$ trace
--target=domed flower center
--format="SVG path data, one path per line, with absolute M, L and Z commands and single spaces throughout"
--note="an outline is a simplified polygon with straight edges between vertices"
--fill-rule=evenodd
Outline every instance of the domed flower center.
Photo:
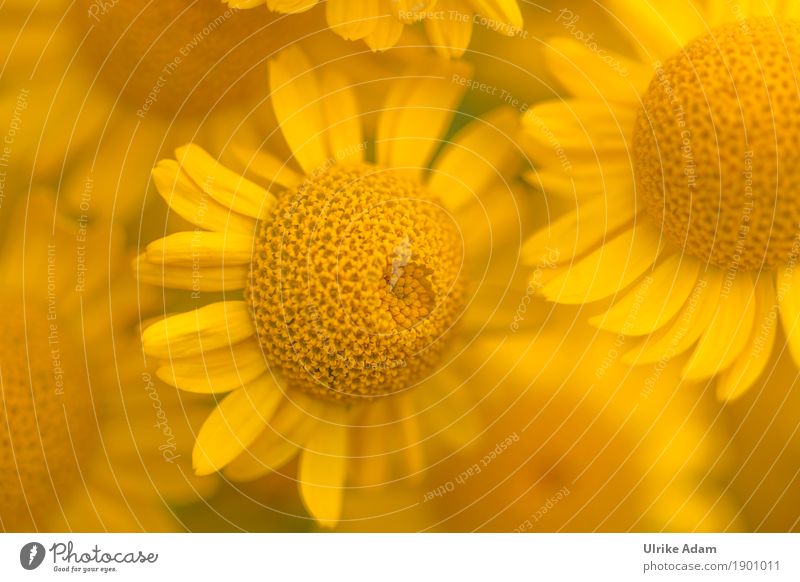
M 5 303 L 7 316 L 0 320 L 0 389 L 4 406 L 0 410 L 0 514 L 5 529 L 29 528 L 33 523 L 41 527 L 39 520 L 58 510 L 58 502 L 64 503 L 71 489 L 80 484 L 80 466 L 92 434 L 90 427 L 94 424 L 91 402 L 86 384 L 76 385 L 70 381 L 73 376 L 69 371 L 80 372 L 83 361 L 72 356 L 69 343 L 56 325 L 54 329 L 46 318 L 47 308 L 40 306 L 29 310 L 26 318 L 22 305 Z
M 783 264 L 798 252 L 800 226 L 800 88 L 797 81 L 797 66 L 800 61 L 800 23 L 755 19 L 720 28 L 692 42 L 658 69 L 645 95 L 634 133 L 635 172 L 638 192 L 650 215 L 657 220 L 667 237 L 680 245 L 688 254 L 726 269 L 751 270 Z
M 283 372 L 292 386 L 326 399 L 337 400 L 386 395 L 411 387 L 438 363 L 452 327 L 466 303 L 461 277 L 462 243 L 456 225 L 435 198 L 420 185 L 389 170 L 363 165 L 342 167 L 335 166 L 310 177 L 293 192 L 280 197 L 271 219 L 262 224 L 256 245 L 247 296 L 251 304 L 261 345 L 269 362 Z
M 165 0 L 154 2 L 99 2 L 95 0 L 81 0 L 74 9 L 72 17 L 80 36 L 86 35 L 83 54 L 99 72 L 98 78 L 115 94 L 119 94 L 142 115 L 156 113 L 171 117 L 179 111 L 204 115 L 221 101 L 239 103 L 248 94 L 255 96 L 266 94 L 266 59 L 273 53 L 300 37 L 303 30 L 320 30 L 313 15 L 296 15 L 288 25 L 286 19 L 268 10 L 238 10 L 228 7 L 219 0 Z

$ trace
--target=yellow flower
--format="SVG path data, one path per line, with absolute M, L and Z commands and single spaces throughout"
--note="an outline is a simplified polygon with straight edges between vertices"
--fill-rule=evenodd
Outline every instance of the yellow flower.
M 7 177 L 0 185 L 6 195 L 23 190 L 30 174 L 64 192 L 61 200 L 77 211 L 114 216 L 129 221 L 140 216 L 150 169 L 165 152 L 186 141 L 220 133 L 220 126 L 232 132 L 246 115 L 259 116 L 258 99 L 263 93 L 267 74 L 265 57 L 296 41 L 318 58 L 334 58 L 350 52 L 351 47 L 326 30 L 314 15 L 305 15 L 288 23 L 280 15 L 237 11 L 213 0 L 191 3 L 173 0 L 149 3 L 54 0 L 43 4 L 13 0 L 0 6 L 0 54 L 4 63 L 0 105 L 9 116 L 0 137 L 6 147 L 2 162 Z M 354 71 L 372 75 L 378 66 L 364 59 Z M 262 121 L 267 128 L 274 122 L 267 116 Z
M 520 34 L 523 22 L 517 0 L 371 0 L 363 1 L 341 0 L 327 0 L 324 5 L 328 26 L 346 40 L 363 40 L 374 51 L 386 50 L 397 44 L 403 32 L 404 26 L 423 21 L 431 44 L 439 53 L 447 57 L 461 57 L 470 43 L 474 24 L 511 36 Z M 269 10 L 282 13 L 295 14 L 306 12 L 318 4 L 319 0 L 225 0 L 229 6 L 244 9 L 257 7 L 265 4 Z
M 710 394 L 700 396 L 696 386 L 679 384 L 676 373 L 666 370 L 657 374 L 643 368 L 634 370 L 608 361 L 617 348 L 613 337 L 596 337 L 584 326 L 576 325 L 573 318 L 564 314 L 553 321 L 554 327 L 533 337 L 520 334 L 501 342 L 489 338 L 473 344 L 473 358 L 482 361 L 474 379 L 493 395 L 485 407 L 492 420 L 472 456 L 453 457 L 430 471 L 416 503 L 432 514 L 426 528 L 443 531 L 558 532 L 695 531 L 734 531 L 744 529 L 736 498 L 725 484 L 733 470 L 724 454 L 728 440 L 727 426 L 719 419 L 719 406 Z M 395 512 L 413 514 L 423 510 L 408 502 L 399 508 L 375 501 L 371 515 Z
M 196 400 L 177 401 L 172 391 L 161 391 L 144 375 L 141 360 L 136 358 L 136 296 L 132 278 L 119 271 L 121 250 L 110 234 L 85 222 L 72 222 L 55 213 L 51 194 L 37 193 L 20 202 L 10 215 L 12 225 L 6 230 L 0 263 L 5 287 L 2 293 L 5 312 L 0 329 L 0 368 L 2 372 L 3 405 L 0 416 L 0 522 L 4 531 L 144 531 L 178 529 L 165 502 L 186 503 L 212 491 L 215 482 L 192 477 L 184 448 L 191 443 L 191 427 L 186 420 L 208 411 L 207 405 Z
M 687 0 L 656 9 L 646 3 L 610 2 L 621 27 L 630 34 L 634 48 L 622 55 L 593 42 L 591 24 L 570 13 L 561 16 L 570 35 L 549 42 L 549 67 L 572 96 L 536 106 L 525 114 L 525 148 L 538 168 L 528 178 L 570 210 L 533 236 L 523 249 L 525 261 L 537 267 L 535 281 L 545 299 L 564 304 L 602 303 L 592 324 L 625 338 L 623 362 L 660 367 L 685 354 L 682 371 L 685 380 L 715 380 L 718 397 L 729 400 L 738 397 L 759 377 L 769 358 L 780 319 L 796 360 L 800 361 L 800 335 L 794 325 L 800 312 L 794 263 L 797 259 L 800 209 L 792 192 L 795 179 L 794 151 L 800 124 L 792 62 L 800 56 L 800 27 L 791 19 L 798 8 L 771 13 L 769 3 L 754 2 L 747 13 L 737 4 L 718 0 L 705 9 Z
M 194 470 L 205 475 L 223 468 L 230 479 L 244 480 L 266 475 L 299 455 L 299 488 L 308 510 L 322 525 L 333 526 L 340 517 L 346 487 L 370 487 L 423 474 L 429 445 L 451 436 L 449 453 L 465 445 L 479 429 L 467 380 L 458 375 L 461 342 L 491 330 L 490 315 L 509 311 L 499 290 L 512 288 L 520 240 L 519 208 L 507 179 L 514 176 L 521 159 L 512 137 L 518 124 L 513 110 L 500 109 L 474 120 L 443 143 L 464 89 L 465 67 L 434 59 L 423 73 L 393 78 L 372 139 L 364 135 L 362 124 L 370 114 L 359 109 L 355 92 L 338 70 L 312 66 L 301 51 L 289 48 L 270 62 L 271 102 L 292 158 L 285 160 L 267 151 L 231 145 L 228 165 L 223 165 L 194 143 L 177 149 L 176 160 L 162 160 L 152 173 L 157 187 L 174 212 L 195 226 L 193 231 L 175 233 L 149 244 L 135 265 L 140 280 L 189 291 L 196 300 L 219 291 L 224 299 L 162 320 L 143 330 L 144 352 L 158 361 L 157 376 L 183 390 L 227 395 L 201 428 L 194 451 Z M 229 168 L 239 160 L 244 166 L 240 172 Z

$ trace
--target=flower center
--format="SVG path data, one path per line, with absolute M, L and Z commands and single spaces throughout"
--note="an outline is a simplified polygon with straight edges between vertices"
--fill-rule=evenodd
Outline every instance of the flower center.
M 68 381 L 73 377 L 66 372 L 81 370 L 82 360 L 72 356 L 68 342 L 53 329 L 45 318 L 46 307 L 29 308 L 27 318 L 22 305 L 5 302 L 7 316 L 0 320 L 0 388 L 3 404 L 0 410 L 0 513 L 4 529 L 30 528 L 30 521 L 46 517 L 55 511 L 72 489 L 80 484 L 80 463 L 85 456 L 92 432 L 89 427 L 93 425 L 92 405 L 86 383 L 76 385 Z
M 634 166 L 638 193 L 651 216 L 659 222 L 666 236 L 693 256 L 726 269 L 752 270 L 785 263 L 797 249 L 800 219 L 800 102 L 796 71 L 800 58 L 800 23 L 755 19 L 720 28 L 688 44 L 683 50 L 659 67 L 643 99 L 634 134 Z
M 262 224 L 257 238 L 247 297 L 250 302 L 259 337 L 268 361 L 285 373 L 290 385 L 327 400 L 387 395 L 410 387 L 436 365 L 442 354 L 446 340 L 466 301 L 461 277 L 462 243 L 456 225 L 434 197 L 418 184 L 389 171 L 366 165 L 328 168 L 307 179 L 296 190 L 279 198 L 271 220 Z
M 266 59 L 273 53 L 301 36 L 304 30 L 320 30 L 319 26 L 311 27 L 313 15 L 296 15 L 287 27 L 286 20 L 278 22 L 281 16 L 268 10 L 238 10 L 230 8 L 219 0 L 163 0 L 155 2 L 99 2 L 95 0 L 81 0 L 71 15 L 81 36 L 86 35 L 84 55 L 99 72 L 98 78 L 113 91 L 142 113 L 156 113 L 170 117 L 181 111 L 204 115 L 221 101 L 239 103 L 248 95 L 256 96 L 266 94 Z

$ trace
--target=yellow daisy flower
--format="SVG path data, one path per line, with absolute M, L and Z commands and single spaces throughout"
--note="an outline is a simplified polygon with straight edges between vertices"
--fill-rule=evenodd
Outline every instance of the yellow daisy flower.
M 478 432 L 472 395 L 456 376 L 460 341 L 491 330 L 490 315 L 507 310 L 502 291 L 515 281 L 516 259 L 521 242 L 519 207 L 507 178 L 514 176 L 521 157 L 512 138 L 518 126 L 513 110 L 500 109 L 474 120 L 443 143 L 465 86 L 452 80 L 468 74 L 463 66 L 433 59 L 423 74 L 394 75 L 372 139 L 364 135 L 355 92 L 338 70 L 313 68 L 301 50 L 288 49 L 270 62 L 271 102 L 292 157 L 285 161 L 265 149 L 248 152 L 232 145 L 230 160 L 245 162 L 240 172 L 223 165 L 194 143 L 177 149 L 175 160 L 163 160 L 152 173 L 157 187 L 174 212 L 195 226 L 193 231 L 175 233 L 149 244 L 134 266 L 142 281 L 190 291 L 196 300 L 220 291 L 223 299 L 167 318 L 143 330 L 144 352 L 158 361 L 157 376 L 183 390 L 227 395 L 199 432 L 193 455 L 195 471 L 205 475 L 223 468 L 230 479 L 245 480 L 268 474 L 298 456 L 300 491 L 308 510 L 323 526 L 333 526 L 340 517 L 346 487 L 370 487 L 423 474 L 427 445 L 451 436 L 449 452 L 464 446 Z
M 592 41 L 590 24 L 575 14 L 559 14 L 571 36 L 551 39 L 548 54 L 550 69 L 572 96 L 538 105 L 525 114 L 525 146 L 537 168 L 528 178 L 570 210 L 527 241 L 523 258 L 537 269 L 534 282 L 547 300 L 564 304 L 604 303 L 592 324 L 619 335 L 623 362 L 661 368 L 674 358 L 685 355 L 682 371 L 685 380 L 715 380 L 718 397 L 729 400 L 738 397 L 758 378 L 768 361 L 780 320 L 795 359 L 800 362 L 798 272 L 794 269 L 798 248 L 797 208 L 792 191 L 798 103 L 792 61 L 800 55 L 800 30 L 792 19 L 799 15 L 796 3 L 754 1 L 745 5 L 714 0 L 707 7 L 685 0 L 657 9 L 647 3 L 609 2 L 620 29 L 629 34 L 633 47 L 622 55 Z
M 321 60 L 351 53 L 352 47 L 326 30 L 324 20 L 312 14 L 289 20 L 274 13 L 241 12 L 214 0 L 201 0 L 190 4 L 175 0 L 146 3 L 54 0 L 36 3 L 14 0 L 0 5 L 0 50 L 4 82 L 0 90 L 0 105 L 9 115 L 0 138 L 7 149 L 0 160 L 0 198 L 25 189 L 27 177 L 33 174 L 41 184 L 45 181 L 63 192 L 61 201 L 72 209 L 129 220 L 140 215 L 150 168 L 168 151 L 189 140 L 220 134 L 220 126 L 232 133 L 244 116 L 260 117 L 257 99 L 265 93 L 266 58 L 285 46 L 297 42 Z M 380 67 L 368 59 L 360 59 L 356 74 L 373 74 Z M 270 128 L 275 121 L 267 114 L 261 122 Z
M 178 401 L 172 391 L 158 390 L 135 357 L 137 338 L 134 332 L 136 296 L 130 277 L 112 267 L 121 265 L 119 245 L 109 239 L 100 244 L 101 231 L 85 223 L 72 222 L 55 213 L 51 194 L 38 193 L 18 202 L 5 235 L 0 264 L 6 286 L 2 294 L 5 311 L 0 334 L 0 385 L 4 405 L 0 411 L 0 529 L 7 531 L 172 531 L 180 528 L 166 504 L 190 502 L 212 491 L 215 481 L 193 476 L 183 447 L 191 443 L 191 427 L 187 419 L 207 412 L 207 405 L 198 401 Z M 111 266 L 116 283 L 110 284 L 107 268 Z
M 365 1 L 339 0 L 326 0 L 325 13 L 330 28 L 343 38 L 349 40 L 363 40 L 374 51 L 384 51 L 396 45 L 406 26 L 423 20 L 430 44 L 443 56 L 455 58 L 461 57 L 470 43 L 473 27 L 477 25 L 511 36 L 522 34 L 523 19 L 517 0 L 369 0 Z M 229 6 L 244 9 L 265 5 L 272 11 L 289 14 L 305 13 L 319 4 L 320 0 L 224 0 Z

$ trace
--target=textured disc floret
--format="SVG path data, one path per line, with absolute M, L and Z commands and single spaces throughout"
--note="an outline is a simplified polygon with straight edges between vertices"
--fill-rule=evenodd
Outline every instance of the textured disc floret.
M 465 298 L 461 277 L 463 243 L 452 219 L 424 187 L 392 171 L 365 165 L 341 167 L 336 165 L 306 179 L 300 186 L 280 198 L 271 217 L 260 226 L 247 293 L 261 344 L 269 362 L 280 369 L 291 385 L 328 400 L 387 395 L 410 387 L 434 367 L 441 357 L 448 336 L 463 307 Z
M 79 465 L 89 443 L 93 421 L 91 402 L 87 384 L 76 385 L 65 370 L 80 370 L 83 362 L 72 355 L 69 343 L 55 320 L 46 321 L 44 308 L 25 317 L 23 306 L 12 302 L 7 316 L 0 321 L 0 383 L 3 405 L 0 411 L 0 515 L 6 528 L 14 528 L 32 518 L 36 520 L 56 510 L 57 498 L 63 496 L 80 483 Z
M 796 70 L 800 62 L 800 23 L 792 21 L 777 23 L 771 19 L 755 19 L 719 28 L 687 45 L 682 51 L 658 67 L 644 98 L 634 134 L 634 165 L 638 193 L 651 216 L 656 219 L 669 239 L 679 244 L 688 254 L 727 269 L 749 270 L 785 263 L 797 252 L 800 218 L 800 89 Z

